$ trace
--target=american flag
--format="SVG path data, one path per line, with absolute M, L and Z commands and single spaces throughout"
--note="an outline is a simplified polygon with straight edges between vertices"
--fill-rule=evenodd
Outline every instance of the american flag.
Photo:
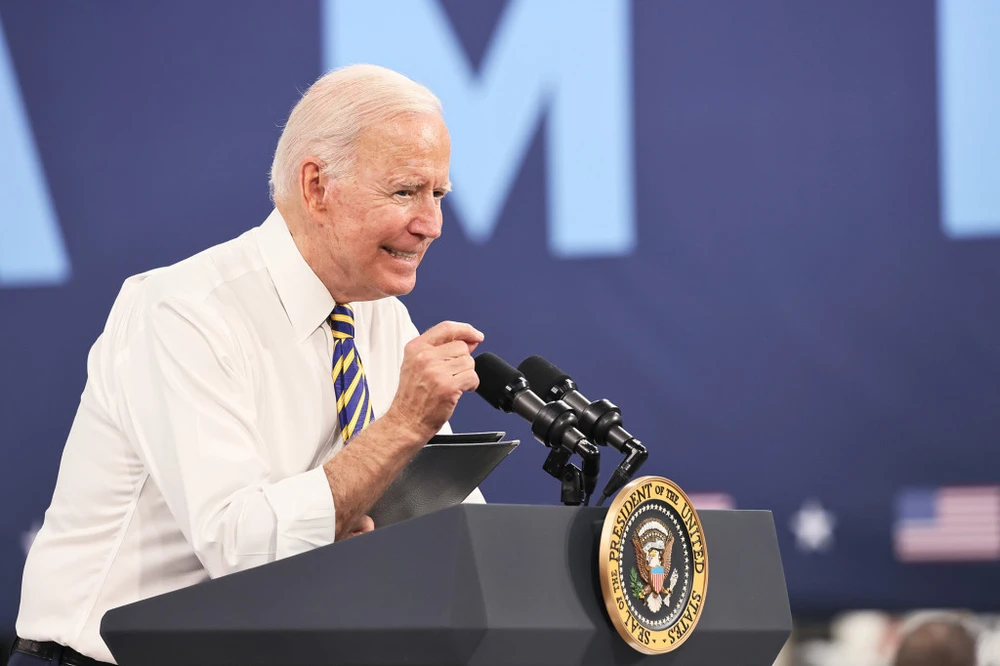
M 901 562 L 984 561 L 1000 559 L 1000 486 L 971 486 L 965 487 L 917 488 L 901 490 L 896 499 L 896 520 L 894 530 L 894 542 L 896 557 Z

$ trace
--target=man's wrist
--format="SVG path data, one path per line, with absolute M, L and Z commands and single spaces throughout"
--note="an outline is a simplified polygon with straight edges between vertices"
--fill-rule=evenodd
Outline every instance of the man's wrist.
M 402 444 L 407 448 L 418 448 L 423 446 L 436 434 L 437 430 L 431 431 L 420 420 L 401 414 L 398 410 L 391 406 L 379 420 L 384 422 L 391 440 Z

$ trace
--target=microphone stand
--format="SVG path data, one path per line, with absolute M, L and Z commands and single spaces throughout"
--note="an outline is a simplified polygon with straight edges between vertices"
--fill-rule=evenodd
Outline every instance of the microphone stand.
M 579 467 L 569 462 L 572 453 L 567 449 L 561 447 L 551 450 L 542 466 L 543 470 L 551 476 L 561 481 L 561 501 L 564 505 L 573 506 L 580 506 L 584 501 L 583 480 L 582 471 Z
M 545 402 L 530 389 L 527 379 L 518 371 L 494 354 L 488 352 L 475 357 L 476 369 L 481 381 L 477 392 L 494 407 L 508 413 L 513 412 L 529 421 L 533 436 L 552 450 L 543 464 L 543 470 L 561 482 L 561 502 L 571 506 L 588 505 L 599 479 L 600 467 L 600 450 L 577 429 L 577 415 L 568 403 L 558 400 Z M 581 457 L 583 469 L 569 462 L 574 453 Z
M 533 436 L 553 449 L 543 465 L 543 470 L 561 481 L 561 502 L 571 506 L 588 505 L 598 481 L 600 464 L 600 451 L 576 429 L 577 416 L 569 405 L 561 401 L 551 401 L 542 405 L 531 418 Z M 583 469 L 569 462 L 574 452 L 581 457 Z

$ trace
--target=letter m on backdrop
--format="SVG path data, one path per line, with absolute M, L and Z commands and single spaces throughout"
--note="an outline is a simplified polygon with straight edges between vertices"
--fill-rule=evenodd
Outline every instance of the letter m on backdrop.
M 367 61 L 394 69 L 428 86 L 442 101 L 452 138 L 451 178 L 456 188 L 450 199 L 468 238 L 477 242 L 489 241 L 542 115 L 546 115 L 548 249 L 558 257 L 611 256 L 629 254 L 635 246 L 630 18 L 629 3 L 617 0 L 511 0 L 500 17 L 477 74 L 472 68 L 445 12 L 435 0 L 396 2 L 392 0 L 325 0 L 322 6 L 324 33 L 324 65 L 327 69 Z
M 0 288 L 50 285 L 62 283 L 68 278 L 70 268 L 52 202 L 20 93 L 11 57 L 7 47 L 3 25 L 0 20 L 0 206 Z
M 941 206 L 944 230 L 951 238 L 966 239 L 1000 236 L 1000 0 L 939 0 L 937 7 L 938 31 L 938 72 L 941 181 Z

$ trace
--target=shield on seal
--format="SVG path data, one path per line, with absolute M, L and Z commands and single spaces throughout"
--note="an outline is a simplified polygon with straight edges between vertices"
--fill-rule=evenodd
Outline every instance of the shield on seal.
M 664 578 L 665 574 L 663 566 L 656 566 L 651 568 L 650 582 L 652 587 L 656 594 L 660 594 L 663 589 Z

